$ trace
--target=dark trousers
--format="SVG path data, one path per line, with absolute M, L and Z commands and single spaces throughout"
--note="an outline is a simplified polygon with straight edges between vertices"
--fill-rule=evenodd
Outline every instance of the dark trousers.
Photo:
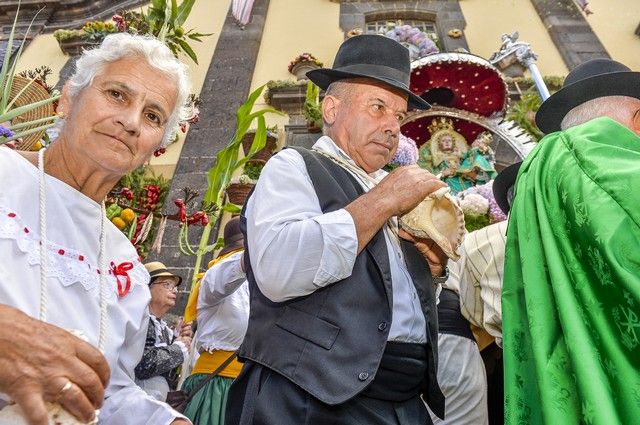
M 488 394 L 488 403 L 489 425 L 499 425 L 504 424 L 504 384 L 503 355 L 502 350 L 494 342 L 481 351 L 481 353 L 487 374 Z
M 422 399 L 418 395 L 404 402 L 393 402 L 375 399 L 360 395 L 340 405 L 329 405 L 320 401 L 278 373 L 248 360 L 244 366 L 241 373 L 232 385 L 228 397 L 225 418 L 225 425 L 386 425 L 431 425 L 432 422 Z

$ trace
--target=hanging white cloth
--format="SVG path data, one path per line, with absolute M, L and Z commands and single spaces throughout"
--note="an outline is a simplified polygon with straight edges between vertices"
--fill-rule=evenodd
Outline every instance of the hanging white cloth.
M 233 0 L 232 5 L 232 15 L 238 22 L 242 27 L 248 24 L 251 18 L 252 9 L 254 4 L 254 0 Z
M 593 13 L 589 8 L 589 4 L 587 0 L 574 0 L 574 3 L 587 15 L 593 14 Z

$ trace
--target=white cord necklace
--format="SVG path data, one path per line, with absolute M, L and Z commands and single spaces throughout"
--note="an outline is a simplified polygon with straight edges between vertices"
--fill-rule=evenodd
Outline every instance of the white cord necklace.
M 40 233 L 41 237 L 40 250 L 40 301 L 39 320 L 46 321 L 47 313 L 48 291 L 47 274 L 48 270 L 47 257 L 47 248 L 48 242 L 46 236 L 46 199 L 44 163 L 44 153 L 46 149 L 42 148 L 38 153 L 39 187 L 39 191 Z M 106 273 L 108 273 L 105 256 L 106 234 L 106 210 L 104 200 L 101 204 L 100 249 L 98 256 L 98 266 L 100 290 L 100 320 L 99 329 L 98 348 L 103 354 L 105 351 L 107 328 L 107 290 Z
M 327 152 L 316 149 L 311 149 L 328 158 L 343 168 L 361 178 L 361 181 L 371 189 L 379 183 L 376 180 L 359 167 L 339 157 Z M 390 217 L 387 221 L 387 227 L 397 248 L 401 251 L 400 239 L 398 233 L 398 225 L 396 217 Z

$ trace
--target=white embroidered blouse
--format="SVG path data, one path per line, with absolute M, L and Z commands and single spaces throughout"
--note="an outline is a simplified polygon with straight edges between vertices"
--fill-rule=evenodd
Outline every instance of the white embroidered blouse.
M 47 321 L 62 328 L 80 330 L 97 347 L 100 322 L 100 297 L 98 261 L 101 214 L 100 205 L 58 179 L 46 175 L 48 286 Z M 150 294 L 147 284 L 149 276 L 129 241 L 116 227 L 109 222 L 106 229 L 106 264 L 117 266 L 125 262 L 132 262 L 133 268 L 127 272 L 131 280 L 131 290 L 123 297 L 118 297 L 116 278 L 110 270 L 107 278 L 108 294 L 106 358 L 111 369 L 111 376 L 100 415 L 100 425 L 170 424 L 175 418 L 183 417 L 163 403 L 154 400 L 133 383 L 133 371 L 143 352 L 149 319 L 148 306 Z M 39 309 L 40 277 L 38 169 L 13 150 L 0 147 L 0 180 L 3 186 L 0 196 L 0 303 L 17 308 L 33 317 L 38 317 Z M 7 396 L 0 393 L 0 410 L 6 403 Z

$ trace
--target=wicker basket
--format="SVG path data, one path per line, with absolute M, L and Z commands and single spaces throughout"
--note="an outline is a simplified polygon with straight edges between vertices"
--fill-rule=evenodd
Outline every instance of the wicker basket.
M 228 185 L 226 191 L 227 195 L 230 202 L 237 205 L 243 206 L 250 192 L 255 185 L 251 184 L 232 183 Z
M 50 95 L 44 87 L 28 78 L 17 75 L 14 75 L 9 98 L 14 99 L 20 92 L 20 96 L 15 101 L 13 107 L 15 108 L 27 105 L 50 98 Z M 36 120 L 53 116 L 55 114 L 52 104 L 50 103 L 26 112 L 16 117 L 12 120 L 12 124 L 16 124 Z M 22 142 L 17 149 L 21 150 L 31 150 L 32 146 L 41 139 L 44 134 L 44 130 L 24 137 Z M 42 125 L 42 123 L 29 126 L 18 131 L 28 130 Z
M 276 148 L 277 144 L 277 138 L 268 135 L 264 148 L 256 152 L 252 158 L 254 160 L 258 160 L 267 161 L 272 155 Z M 242 141 L 243 151 L 244 149 L 245 154 L 249 152 L 254 139 L 255 133 L 246 133 Z

